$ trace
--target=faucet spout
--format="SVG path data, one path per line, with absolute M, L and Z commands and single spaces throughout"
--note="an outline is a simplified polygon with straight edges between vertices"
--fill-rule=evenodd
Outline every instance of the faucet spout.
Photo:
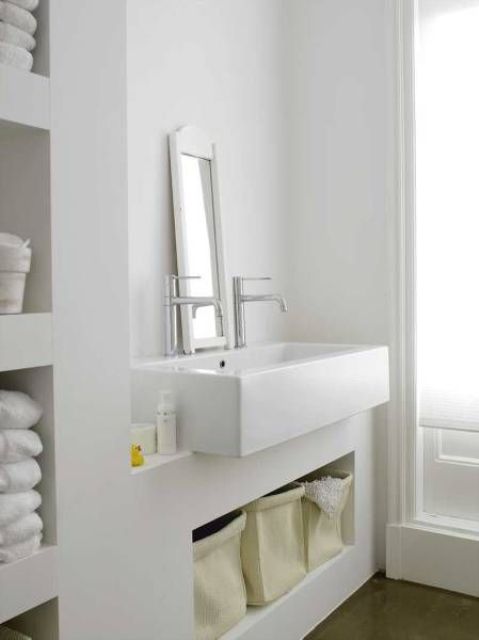
M 279 307 L 282 312 L 287 312 L 288 308 L 286 300 L 281 294 L 275 294 L 253 295 L 247 295 L 243 294 L 241 297 L 241 302 L 273 302 L 277 303 Z
M 221 300 L 215 297 L 197 296 L 184 296 L 178 295 L 177 281 L 183 279 L 191 279 L 191 277 L 187 276 L 181 277 L 170 274 L 165 277 L 165 298 L 164 303 L 165 335 L 165 356 L 173 356 L 177 355 L 178 349 L 177 322 L 177 308 L 187 305 L 191 305 L 192 309 L 193 317 L 195 317 L 198 308 L 206 306 L 214 306 L 217 318 L 223 318 L 223 306 Z M 193 279 L 197 279 L 197 276 L 192 276 Z
M 197 314 L 198 309 L 207 306 L 213 306 L 215 309 L 215 313 L 217 318 L 223 318 L 223 314 L 224 315 L 222 302 L 218 298 L 212 297 L 206 297 L 200 302 L 195 302 L 192 306 L 192 315 L 195 319 Z
M 286 300 L 281 294 L 261 294 L 255 295 L 245 294 L 243 284 L 245 280 L 268 280 L 271 278 L 244 278 L 240 276 L 235 276 L 233 280 L 235 319 L 235 344 L 236 348 L 242 348 L 246 346 L 245 315 L 244 307 L 245 303 L 254 302 L 273 302 L 277 304 L 282 312 L 287 312 L 288 308 Z

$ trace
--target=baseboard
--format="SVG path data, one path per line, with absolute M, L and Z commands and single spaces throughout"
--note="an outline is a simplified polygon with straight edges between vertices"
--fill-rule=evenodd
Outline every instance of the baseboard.
M 387 526 L 386 542 L 387 546 L 387 563 L 386 574 L 389 578 L 406 580 L 479 597 L 479 537 L 471 534 L 438 530 L 416 524 L 392 525 Z

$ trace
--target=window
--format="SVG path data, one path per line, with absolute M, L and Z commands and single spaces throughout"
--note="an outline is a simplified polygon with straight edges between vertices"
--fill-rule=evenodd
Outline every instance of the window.
M 423 512 L 479 521 L 479 80 L 479 0 L 418 0 L 416 56 L 415 64 L 416 96 L 416 298 L 419 433 L 424 453 L 420 466 L 423 478 Z

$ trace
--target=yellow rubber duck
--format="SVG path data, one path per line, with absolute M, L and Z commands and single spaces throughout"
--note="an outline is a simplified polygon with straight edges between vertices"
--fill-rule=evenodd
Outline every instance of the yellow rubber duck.
M 131 454 L 131 466 L 134 467 L 144 466 L 144 456 L 140 445 L 131 445 L 130 456 Z

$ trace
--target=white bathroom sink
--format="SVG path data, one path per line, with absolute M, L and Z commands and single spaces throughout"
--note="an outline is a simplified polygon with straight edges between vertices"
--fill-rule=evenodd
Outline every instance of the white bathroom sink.
M 388 351 L 386 347 L 323 344 L 315 343 L 274 343 L 203 355 L 185 356 L 172 359 L 150 359 L 139 361 L 132 369 L 133 422 L 153 421 L 159 389 L 171 389 L 176 399 L 180 446 L 193 451 L 234 456 L 244 456 L 312 431 L 389 401 Z

